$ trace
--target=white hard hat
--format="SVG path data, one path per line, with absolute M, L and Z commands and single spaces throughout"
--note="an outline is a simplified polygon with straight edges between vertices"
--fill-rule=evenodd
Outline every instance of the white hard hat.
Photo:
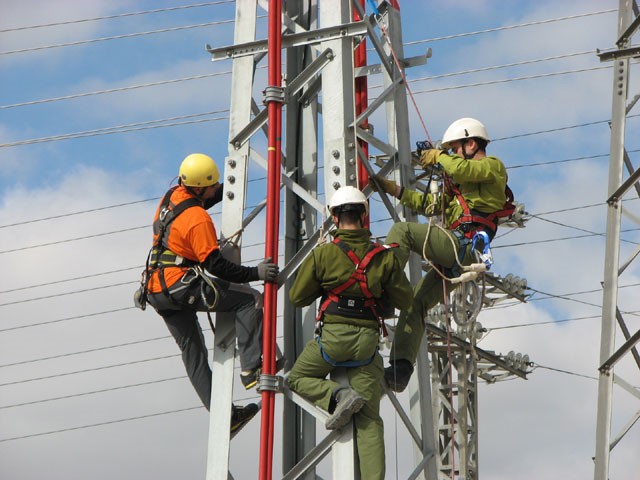
M 347 205 L 364 205 L 365 213 L 368 214 L 368 203 L 364 194 L 357 188 L 350 186 L 344 186 L 336 190 L 329 201 L 328 208 L 329 212 L 333 215 L 334 214 L 333 210 L 337 207 Z
M 443 136 L 442 143 L 442 148 L 450 148 L 451 142 L 468 138 L 479 138 L 485 140 L 488 144 L 490 141 L 487 131 L 484 125 L 476 119 L 470 118 L 462 118 L 455 121 L 448 127 Z

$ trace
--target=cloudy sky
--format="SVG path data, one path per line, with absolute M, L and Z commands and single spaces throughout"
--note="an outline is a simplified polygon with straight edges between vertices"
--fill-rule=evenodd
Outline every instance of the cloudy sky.
M 220 1 L 198 6 L 176 1 L 71 1 L 3 0 L 0 10 L 0 253 L 4 274 L 0 280 L 0 478 L 13 480 L 87 478 L 203 478 L 206 464 L 208 418 L 185 377 L 176 346 L 158 315 L 133 309 L 130 298 L 149 247 L 151 218 L 158 199 L 172 182 L 182 157 L 198 150 L 221 160 L 226 154 L 230 62 L 212 63 L 203 45 L 223 46 L 233 43 L 234 2 Z M 593 476 L 600 335 L 600 310 L 604 255 L 612 74 L 610 64 L 600 62 L 595 51 L 615 46 L 618 1 L 406 1 L 401 2 L 406 57 L 434 50 L 428 65 L 408 71 L 409 82 L 431 137 L 437 140 L 450 122 L 465 115 L 482 119 L 494 140 L 488 150 L 507 164 L 511 188 L 533 217 L 522 231 L 503 230 L 494 244 L 495 272 L 526 277 L 533 296 L 525 305 L 508 302 L 482 312 L 478 320 L 489 330 L 479 346 L 497 353 L 526 352 L 536 366 L 528 379 L 479 385 L 480 475 L 492 479 L 585 479 Z M 405 478 L 412 469 L 407 437 L 385 401 L 388 478 Z M 233 441 L 230 466 L 236 478 L 256 478 L 259 421 L 255 421 Z M 634 480 L 640 470 L 640 433 L 637 424 L 611 453 L 610 479 Z M 633 262 L 620 278 L 619 304 L 631 332 L 639 330 L 638 267 Z M 629 192 L 624 201 L 621 259 L 627 260 L 639 243 L 636 192 Z M 615 387 L 612 429 L 615 436 L 638 410 L 638 399 Z M 627 120 L 626 148 L 633 163 L 638 163 L 638 120 L 635 108 Z M 264 171 L 252 167 L 250 205 L 265 197 Z M 250 265 L 261 257 L 260 225 L 255 224 L 249 247 L 242 257 Z M 629 356 L 615 372 L 637 388 L 640 384 L 637 368 Z M 372 231 L 383 236 L 391 225 L 374 199 Z M 411 142 L 427 136 L 412 110 Z M 280 476 L 279 424 L 276 430 L 274 478 Z M 637 65 L 632 66 L 631 97 L 638 93 Z M 240 404 L 258 397 L 237 389 L 235 397 Z M 380 92 L 381 78 L 371 78 L 371 97 Z

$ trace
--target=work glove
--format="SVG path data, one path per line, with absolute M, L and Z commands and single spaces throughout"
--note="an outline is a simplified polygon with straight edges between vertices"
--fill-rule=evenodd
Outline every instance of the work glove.
M 437 159 L 442 152 L 442 150 L 434 149 L 430 149 L 421 152 L 420 157 L 420 162 L 421 166 L 425 169 L 437 163 Z
M 398 185 L 393 180 L 389 180 L 379 175 L 375 175 L 374 177 L 369 179 L 369 184 L 374 192 L 378 192 L 378 185 L 386 193 L 394 196 Z M 374 182 L 374 178 L 377 183 L 377 185 Z
M 267 258 L 257 265 L 258 276 L 260 280 L 269 282 L 273 282 L 277 277 L 279 272 L 279 268 L 277 264 L 271 263 L 272 259 L 271 258 Z
M 423 140 L 425 141 L 417 141 L 416 144 L 416 152 L 418 157 L 420 157 L 422 153 L 428 150 L 435 148 L 431 142 L 427 140 Z

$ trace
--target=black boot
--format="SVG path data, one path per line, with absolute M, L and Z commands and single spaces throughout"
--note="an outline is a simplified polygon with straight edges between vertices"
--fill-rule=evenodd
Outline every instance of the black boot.
M 251 420 L 254 416 L 258 413 L 259 409 L 258 405 L 254 403 L 250 403 L 244 406 L 240 406 L 232 405 L 232 410 L 230 432 L 232 433 L 238 430 Z
M 408 384 L 414 369 L 412 363 L 405 359 L 399 359 L 395 360 L 390 360 L 390 366 L 385 369 L 384 374 L 385 381 L 390 389 L 396 392 L 401 392 L 405 390 Z

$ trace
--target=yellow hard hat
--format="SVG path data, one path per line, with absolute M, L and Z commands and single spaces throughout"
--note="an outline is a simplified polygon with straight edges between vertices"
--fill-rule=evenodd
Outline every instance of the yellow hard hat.
M 195 153 L 189 155 L 182 161 L 179 172 L 179 176 L 182 184 L 186 186 L 195 187 L 204 187 L 213 185 L 219 181 L 220 175 L 218 168 L 214 160 L 205 154 Z

